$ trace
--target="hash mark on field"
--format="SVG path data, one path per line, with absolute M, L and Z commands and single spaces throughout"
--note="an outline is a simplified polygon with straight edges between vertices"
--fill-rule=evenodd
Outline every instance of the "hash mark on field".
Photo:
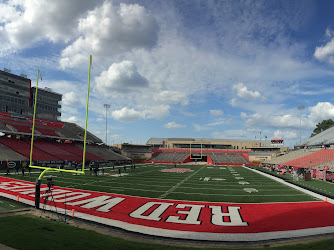
M 190 175 L 183 180 L 178 183 L 163 194 L 160 196 L 158 197 L 161 198 L 165 198 L 168 194 L 172 192 L 176 189 L 187 180 L 191 178 L 191 177 L 199 172 L 203 169 L 205 168 L 200 168 L 200 169 Z

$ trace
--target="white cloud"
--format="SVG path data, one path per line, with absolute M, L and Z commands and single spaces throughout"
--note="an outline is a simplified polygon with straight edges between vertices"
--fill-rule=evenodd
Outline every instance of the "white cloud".
M 65 115 L 71 114 L 71 115 L 75 114 L 73 115 L 78 115 L 79 113 L 78 109 L 70 106 L 62 105 L 62 115 L 67 114 Z
M 205 125 L 193 124 L 194 129 L 196 132 L 200 132 L 205 131 L 212 130 L 212 127 L 211 127 L 206 124 Z
M 238 83 L 233 86 L 233 89 L 237 91 L 237 96 L 243 99 L 250 100 L 260 100 L 264 101 L 265 99 L 265 98 L 261 96 L 261 94 L 257 91 L 252 91 L 248 90 L 247 86 L 246 86 L 242 83 Z
M 114 92 L 123 93 L 128 93 L 133 91 L 137 91 L 148 86 L 148 81 L 142 76 L 138 73 L 136 65 L 131 61 L 126 60 L 119 63 L 115 63 L 111 65 L 107 71 L 103 71 L 100 76 L 95 78 L 97 92 L 98 91 L 106 96 L 111 96 Z
M 224 113 L 222 110 L 210 110 L 210 116 L 222 116 Z
M 209 126 L 218 126 L 226 123 L 226 121 L 224 120 L 218 120 L 218 121 L 206 124 Z
M 333 39 L 326 44 L 327 45 L 316 47 L 314 54 L 314 57 L 320 61 L 327 62 L 334 65 L 334 37 Z
M 238 105 L 237 102 L 237 98 L 233 98 L 230 100 L 230 104 L 232 107 L 236 107 Z
M 76 31 L 78 18 L 82 16 L 85 12 L 96 4 L 96 2 L 88 0 L 75 0 L 71 1 L 63 0 L 54 1 L 42 0 L 37 1 L 31 0 L 26 0 L 24 1 L 8 1 L 7 4 L 2 4 L 0 14 L 1 14 L 0 23 L 5 22 L 0 31 L 0 36 L 5 37 L 12 48 L 19 49 L 25 48 L 31 46 L 35 43 L 45 39 L 55 42 L 60 41 L 69 41 L 77 33 Z M 7 14 L 3 15 L 5 11 Z
M 184 128 L 187 126 L 178 124 L 177 123 L 173 121 L 174 122 L 170 122 L 164 125 L 164 127 L 169 129 L 180 128 Z
M 65 105 L 80 106 L 84 106 L 84 96 L 79 94 L 76 92 L 70 91 L 72 92 L 68 92 L 63 95 L 62 102 Z
M 329 38 L 333 37 L 334 33 L 330 27 L 327 27 L 326 31 L 325 32 L 326 37 L 330 37 Z
M 218 132 L 216 131 L 211 134 L 213 138 L 231 138 L 243 138 L 247 137 L 247 132 L 243 130 L 226 130 L 222 132 Z
M 154 119 L 161 120 L 168 116 L 170 113 L 170 106 L 168 105 L 156 105 L 154 106 L 143 106 L 143 111 L 145 115 L 145 119 Z
M 334 119 L 334 105 L 328 102 L 320 102 L 315 105 L 316 106 L 310 107 L 307 109 L 311 112 L 310 113 L 308 117 L 311 122 L 315 124 L 322 121 L 323 120 L 330 119 Z
M 106 57 L 139 48 L 150 49 L 156 45 L 158 37 L 158 26 L 156 20 L 147 12 L 145 8 L 137 4 L 120 4 L 119 8 L 108 2 L 104 2 L 102 6 L 96 8 L 88 13 L 88 17 L 80 19 L 78 29 L 81 36 L 62 51 L 62 58 L 60 64 L 62 68 L 74 67 L 79 65 L 87 54 L 92 54 L 96 57 Z
M 240 116 L 245 122 L 245 127 L 255 127 L 262 126 L 260 127 L 279 128 L 287 128 L 299 130 L 300 128 L 300 112 L 297 109 L 293 110 L 281 110 L 280 113 L 272 114 L 277 111 L 258 113 L 246 114 L 245 112 L 241 112 Z M 327 119 L 334 119 L 334 105 L 328 102 L 319 102 L 314 106 L 308 108 L 309 114 L 306 114 L 306 111 L 303 112 L 301 123 L 303 129 L 314 129 L 316 124 L 321 121 Z
M 125 107 L 120 110 L 116 110 L 111 113 L 111 116 L 116 120 L 118 120 L 124 122 L 133 122 L 142 119 L 144 119 L 145 116 L 144 113 L 133 109 L 129 109 Z
M 300 124 L 300 120 L 298 116 L 294 116 L 289 114 L 280 116 L 256 113 L 255 113 L 248 115 L 245 113 L 241 113 L 241 118 L 245 120 L 245 126 L 248 127 L 261 126 L 261 127 L 282 128 L 299 128 Z
M 154 95 L 154 100 L 158 103 L 172 104 L 176 104 L 180 103 L 183 105 L 187 105 L 188 103 L 188 98 L 185 93 L 182 93 L 178 91 L 166 90 Z
M 290 139 L 294 139 L 298 138 L 298 134 L 296 132 L 292 131 L 284 131 L 276 130 L 274 133 L 274 137 L 277 138 Z
M 81 126 L 81 127 L 85 127 L 83 126 L 84 124 L 83 120 L 76 116 L 64 114 L 63 116 L 62 114 L 62 121 L 66 122 L 75 123 Z

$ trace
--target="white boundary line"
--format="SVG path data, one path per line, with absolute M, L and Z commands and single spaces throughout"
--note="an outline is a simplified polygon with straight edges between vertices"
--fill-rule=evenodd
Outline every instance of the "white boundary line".
M 259 171 L 258 170 L 246 167 L 243 167 L 252 171 L 267 177 L 276 181 L 284 184 L 295 189 L 305 193 L 311 196 L 321 200 L 326 201 L 326 197 L 328 203 L 334 204 L 334 200 L 330 198 L 328 198 L 327 197 L 316 193 L 303 188 L 288 182 L 283 180 L 279 178 L 263 172 Z

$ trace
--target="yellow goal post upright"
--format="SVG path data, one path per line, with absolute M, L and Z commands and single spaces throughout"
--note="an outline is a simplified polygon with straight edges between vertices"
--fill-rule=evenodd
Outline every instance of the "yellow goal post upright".
M 31 141 L 30 156 L 30 162 L 29 167 L 39 169 L 44 169 L 37 179 L 36 178 L 35 195 L 35 207 L 39 209 L 40 203 L 40 189 L 43 175 L 47 172 L 50 171 L 68 172 L 75 173 L 85 174 L 84 170 L 85 168 L 86 145 L 87 130 L 88 112 L 89 97 L 90 83 L 90 77 L 92 61 L 92 57 L 90 54 L 89 61 L 88 83 L 87 95 L 86 110 L 85 126 L 84 143 L 82 166 L 82 167 L 81 171 L 69 170 L 54 168 L 38 166 L 33 165 L 32 157 L 33 155 L 34 129 L 35 130 L 36 109 L 37 105 L 38 83 L 40 72 L 38 69 L 37 74 L 37 78 L 35 95 L 34 108 L 33 120 L 32 133 Z
M 196 142 L 196 141 L 193 143 L 190 142 L 190 148 L 189 153 L 190 159 L 202 159 L 202 155 L 204 154 L 202 154 L 203 144 L 201 140 L 200 143 Z M 199 144 L 200 144 L 200 157 L 192 157 L 192 144 L 198 145 Z M 194 148 L 197 149 L 199 148 Z

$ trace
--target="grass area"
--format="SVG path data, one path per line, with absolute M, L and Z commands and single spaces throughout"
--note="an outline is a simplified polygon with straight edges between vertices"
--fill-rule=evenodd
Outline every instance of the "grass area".
M 230 167 L 216 166 L 212 167 L 196 165 L 185 165 L 177 166 L 177 169 L 184 168 L 188 171 L 182 173 L 170 172 L 163 172 L 164 169 L 170 170 L 175 167 L 171 165 L 165 165 L 137 164 L 136 170 L 131 170 L 129 166 L 125 171 L 123 167 L 118 167 L 114 170 L 110 168 L 105 169 L 104 175 L 94 176 L 90 175 L 89 171 L 84 175 L 77 175 L 70 173 L 46 173 L 43 177 L 43 184 L 47 183 L 46 178 L 52 176 L 56 186 L 104 192 L 146 197 L 185 200 L 217 202 L 255 203 L 270 202 L 286 202 L 313 201 L 315 198 L 261 175 L 242 167 Z M 35 182 L 40 172 L 33 171 L 31 175 L 24 176 L 12 174 L 9 177 Z M 120 168 L 123 176 L 118 178 L 118 168 Z
M 26 206 L 19 204 L 21 203 L 10 201 L 8 200 L 0 197 L 0 212 L 11 210 L 20 209 L 20 208 L 24 208 Z
M 14 248 L 27 250 L 34 249 L 47 249 L 54 250 L 59 249 L 63 250 L 70 249 L 81 249 L 79 250 L 89 249 L 162 249 L 160 250 L 168 249 L 172 250 L 193 249 L 193 248 L 173 246 L 169 245 L 161 245 L 149 243 L 145 243 L 130 241 L 114 237 L 108 235 L 104 235 L 88 230 L 73 227 L 63 223 L 47 220 L 42 218 L 24 215 L 15 215 L 17 216 L 0 217 L 0 243 L 10 246 Z M 333 249 L 334 239 L 333 239 L 307 244 L 302 244 L 290 246 L 273 247 L 270 249 L 277 250 L 282 249 L 287 250 L 322 249 Z M 204 248 L 207 249 L 233 249 L 231 248 Z M 260 249 L 264 248 L 256 248 Z
M 253 169 L 255 169 L 272 174 L 276 175 L 277 176 L 282 177 L 291 181 L 291 182 L 315 191 L 322 192 L 322 193 L 334 196 L 334 183 L 327 182 L 322 180 L 314 179 L 310 181 L 305 181 L 304 179 L 300 178 L 298 180 L 294 180 L 293 176 L 289 175 L 291 174 L 280 175 L 275 171 L 271 171 L 268 169 L 256 166 L 252 166 Z

